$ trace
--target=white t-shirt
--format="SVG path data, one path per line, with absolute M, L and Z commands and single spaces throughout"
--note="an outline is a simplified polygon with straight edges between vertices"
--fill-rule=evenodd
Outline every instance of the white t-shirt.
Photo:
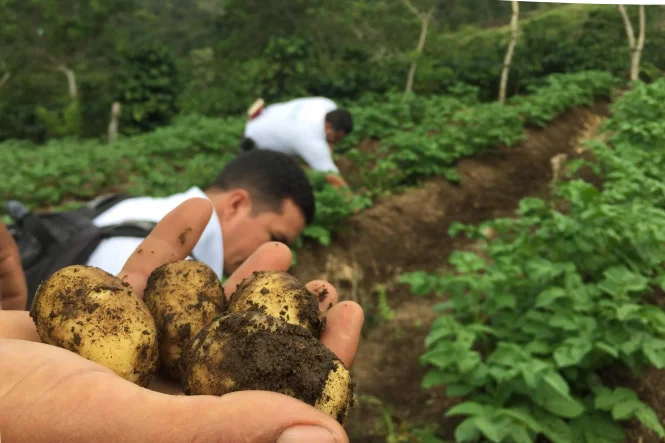
M 315 170 L 319 171 L 339 173 L 338 169 L 334 162 L 326 139 L 325 128 L 325 117 L 328 112 L 337 109 L 337 105 L 330 99 L 319 97 L 294 99 L 284 103 L 274 104 L 266 107 L 258 117 L 248 122 L 245 131 L 245 137 L 251 138 L 256 144 L 259 149 L 273 150 L 294 156 L 298 155 Z
M 94 224 L 101 227 L 132 220 L 158 222 L 172 210 L 188 199 L 197 197 L 208 198 L 202 190 L 196 187 L 192 187 L 186 192 L 163 198 L 140 197 L 125 200 L 117 204 L 93 220 Z M 131 254 L 135 251 L 143 240 L 142 238 L 124 237 L 115 237 L 102 241 L 89 258 L 87 265 L 98 267 L 114 275 L 118 274 Z M 213 210 L 213 215 L 198 242 L 192 252 L 197 259 L 211 267 L 221 279 L 223 272 L 223 240 L 221 227 L 217 215 Z

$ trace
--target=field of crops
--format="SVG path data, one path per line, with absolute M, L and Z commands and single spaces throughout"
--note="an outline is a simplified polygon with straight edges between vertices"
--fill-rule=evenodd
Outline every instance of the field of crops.
M 265 0 L 185 1 L 120 0 L 113 2 L 47 0 L 29 2 L 5 0 L 0 7 L 6 17 L 0 27 L 0 217 L 9 222 L 3 203 L 15 199 L 36 210 L 70 210 L 107 191 L 161 197 L 208 185 L 238 152 L 246 120 L 243 109 L 259 95 L 272 103 L 303 96 L 327 96 L 353 113 L 354 131 L 335 151 L 335 160 L 352 193 L 331 187 L 323 174 L 307 169 L 315 189 L 316 217 L 295 243 L 292 272 L 300 281 L 327 280 L 337 287 L 340 298 L 360 303 L 366 316 L 361 341 L 351 373 L 357 398 L 345 427 L 352 443 L 652 443 L 665 442 L 665 51 L 665 8 L 649 6 L 645 24 L 638 7 L 528 4 L 490 0 L 340 0 L 328 2 Z M 117 141 L 108 142 L 109 109 L 122 102 Z M 40 23 L 39 39 L 26 23 Z M 630 73 L 633 61 L 639 61 L 639 72 Z M 504 85 L 507 100 L 497 99 Z M 514 43 L 514 57 L 505 58 Z
M 658 371 L 650 375 L 651 391 L 638 381 L 648 368 L 665 369 L 665 315 L 661 309 L 665 280 L 665 186 L 660 176 L 665 163 L 665 81 L 639 85 L 619 95 L 620 82 L 608 73 L 593 71 L 551 76 L 527 95 L 513 97 L 507 105 L 479 102 L 476 88 L 460 86 L 452 95 L 425 98 L 415 95 L 368 96 L 350 106 L 358 127 L 337 156 L 355 192 L 350 198 L 328 186 L 320 175 L 311 174 L 317 189 L 318 218 L 299 246 L 304 252 L 335 250 L 329 247 L 343 241 L 364 242 L 357 232 L 344 230 L 346 220 L 358 209 L 365 209 L 351 218 L 359 219 L 405 194 L 417 192 L 434 177 L 458 187 L 468 186 L 458 172 L 461 159 L 499 155 L 506 149 L 520 152 L 535 132 L 548 136 L 549 125 L 572 110 L 612 102 L 600 133 L 584 145 L 585 154 L 569 160 L 549 196 L 530 197 L 526 188 L 514 214 L 477 224 L 451 223 L 450 238 L 465 237 L 477 246 L 456 248 L 429 269 L 394 273 L 399 286 L 371 279 L 346 296 L 361 300 L 370 315 L 364 340 L 371 342 L 373 329 L 386 328 L 413 299 L 423 300 L 432 314 L 409 320 L 428 333 L 408 338 L 425 344 L 418 361 L 397 361 L 405 371 L 421 365 L 427 371 L 417 384 L 443 406 L 438 417 L 425 419 L 413 413 L 405 422 L 388 396 L 364 391 L 363 377 L 359 375 L 360 411 L 350 426 L 362 442 L 457 441 L 534 442 L 543 437 L 552 442 L 611 443 L 639 438 L 652 442 L 665 435 L 659 389 L 665 379 Z M 34 208 L 68 209 L 103 192 L 121 190 L 136 194 L 168 195 L 194 185 L 204 186 L 236 152 L 243 120 L 187 116 L 165 128 L 109 144 L 94 141 L 54 140 L 42 146 L 12 140 L 1 145 L 0 162 L 5 178 L 0 185 L 2 199 L 20 199 Z M 329 265 L 329 256 L 307 254 L 308 268 L 320 270 Z M 405 339 L 399 328 L 381 338 L 389 343 Z M 596 178 L 588 182 L 577 173 L 585 167 Z M 385 256 L 378 275 L 390 267 L 391 256 Z
M 460 86 L 452 95 L 426 98 L 415 95 L 392 94 L 385 96 L 369 96 L 349 107 L 354 116 L 356 128 L 340 155 L 355 166 L 350 179 L 357 192 L 350 198 L 326 185 L 322 175 L 311 173 L 317 192 L 317 221 L 303 234 L 325 244 L 329 244 L 331 231 L 344 218 L 360 208 L 366 208 L 378 197 L 397 193 L 427 177 L 441 175 L 454 182 L 457 178 L 454 166 L 459 159 L 492 149 L 498 145 L 515 146 L 524 139 L 523 128 L 530 126 L 542 127 L 570 107 L 588 105 L 598 98 L 607 98 L 617 80 L 608 73 L 591 71 L 574 74 L 552 75 L 541 87 L 534 87 L 529 96 L 515 96 L 507 106 L 494 103 L 479 103 L 477 88 Z M 173 125 L 147 134 L 123 139 L 113 144 L 95 141 L 55 140 L 39 146 L 23 141 L 5 142 L 0 150 L 0 164 L 5 172 L 0 188 L 1 200 L 18 199 L 33 208 L 69 209 L 104 192 L 121 191 L 137 195 L 165 196 L 193 186 L 203 187 L 213 180 L 225 163 L 237 153 L 244 126 L 243 118 L 219 119 L 191 115 L 177 119 Z M 362 143 L 380 139 L 380 147 L 369 151 L 359 148 Z

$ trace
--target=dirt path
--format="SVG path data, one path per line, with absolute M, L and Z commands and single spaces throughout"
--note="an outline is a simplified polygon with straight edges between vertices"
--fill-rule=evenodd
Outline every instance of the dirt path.
M 500 147 L 497 154 L 485 154 L 460 161 L 457 168 L 462 183 L 455 185 L 443 179 L 432 179 L 423 186 L 381 201 L 371 208 L 349 219 L 330 247 L 309 246 L 299 252 L 299 263 L 292 271 L 303 280 L 323 278 L 341 283 L 341 291 L 356 294 L 360 291 L 370 292 L 375 282 L 385 282 L 403 271 L 432 270 L 442 265 L 452 249 L 462 246 L 457 240 L 449 238 L 448 230 L 452 222 L 476 223 L 493 218 L 512 215 L 520 199 L 529 196 L 547 197 L 552 176 L 552 158 L 563 153 L 569 158 L 580 155 L 580 139 L 593 133 L 599 122 L 598 116 L 606 113 L 606 103 L 599 103 L 591 109 L 577 108 L 561 116 L 544 129 L 527 131 L 527 140 L 517 148 Z
M 454 402 L 444 396 L 442 390 L 424 390 L 419 387 L 425 371 L 417 362 L 424 349 L 424 339 L 435 316 L 432 307 L 435 299 L 412 296 L 404 286 L 394 284 L 395 277 L 404 271 L 426 270 L 431 271 L 444 267 L 449 254 L 453 249 L 471 246 L 467 242 L 450 238 L 447 233 L 452 222 L 478 223 L 492 218 L 512 215 L 521 199 L 528 196 L 548 197 L 553 172 L 553 158 L 571 158 L 583 155 L 581 140 L 595 136 L 603 115 L 607 114 L 606 103 L 600 103 L 589 109 L 575 109 L 560 117 L 545 129 L 527 131 L 527 139 L 521 146 L 512 149 L 503 147 L 495 154 L 485 154 L 459 162 L 457 169 L 462 182 L 457 187 L 442 179 L 433 179 L 422 187 L 388 199 L 349 220 L 343 233 L 337 236 L 330 247 L 309 247 L 299 253 L 299 265 L 292 271 L 303 281 L 322 278 L 334 283 L 340 289 L 340 298 L 357 300 L 363 305 L 368 315 L 367 327 L 352 371 L 360 397 L 371 396 L 379 400 L 392 411 L 363 402 L 352 412 L 347 426 L 352 442 L 365 443 L 386 442 L 387 420 L 393 427 L 393 433 L 408 433 L 408 427 L 431 423 L 441 424 L 444 435 L 451 438 L 455 423 L 443 419 L 443 414 Z M 383 322 L 378 314 L 375 287 L 376 283 L 385 285 L 388 303 L 395 316 Z

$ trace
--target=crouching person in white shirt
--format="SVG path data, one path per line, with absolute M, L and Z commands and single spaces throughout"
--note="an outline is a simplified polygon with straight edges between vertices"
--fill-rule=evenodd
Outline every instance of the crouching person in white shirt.
M 240 155 L 227 164 L 216 179 L 205 189 L 194 187 L 182 193 L 163 198 L 143 197 L 133 198 L 122 201 L 94 219 L 94 223 L 99 226 L 107 226 L 133 220 L 157 222 L 187 199 L 198 197 L 208 198 L 213 204 L 214 211 L 211 219 L 192 252 L 192 257 L 210 266 L 219 277 L 231 275 L 254 251 L 267 242 L 276 241 L 290 245 L 314 218 L 315 204 L 312 187 L 305 173 L 293 158 L 279 152 L 255 150 Z M 127 260 L 137 249 L 144 239 L 132 237 L 116 237 L 103 240 L 90 256 L 86 265 L 99 267 L 114 275 L 118 274 Z M 182 232 L 181 236 L 185 237 L 188 232 Z M 142 251 L 147 255 L 151 251 Z
M 328 172 L 327 179 L 334 186 L 347 186 L 332 158 L 334 147 L 353 131 L 353 120 L 351 115 L 346 109 L 339 109 L 332 100 L 322 97 L 298 98 L 297 99 L 264 107 L 263 99 L 256 101 L 248 111 L 249 122 L 247 123 L 241 149 L 245 151 L 254 149 L 271 150 L 285 153 L 292 156 L 299 156 L 314 170 Z

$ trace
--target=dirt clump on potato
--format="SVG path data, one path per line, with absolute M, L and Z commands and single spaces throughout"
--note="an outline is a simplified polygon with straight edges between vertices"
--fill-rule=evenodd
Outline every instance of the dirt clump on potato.
M 222 284 L 213 270 L 206 264 L 191 260 L 183 260 L 160 266 L 153 271 L 148 280 L 144 295 L 144 299 L 155 321 L 158 331 L 161 367 L 164 373 L 173 379 L 180 380 L 182 376 L 180 361 L 182 352 L 198 332 L 215 318 L 226 310 L 228 304 Z
M 141 386 L 147 386 L 158 367 L 158 353 L 157 332 L 154 321 L 146 305 L 127 283 L 101 269 L 89 266 L 75 265 L 57 271 L 38 287 L 30 312 L 41 340 L 45 343 L 66 349 L 112 370 L 120 376 Z
M 291 396 L 324 411 L 343 424 L 352 403 L 353 388 L 348 371 L 337 357 L 305 328 L 256 311 L 243 311 L 219 317 L 200 332 L 191 343 L 182 360 L 184 371 L 183 384 L 185 395 L 223 395 L 234 391 L 251 390 L 262 390 L 276 392 Z
M 325 315 L 319 308 L 318 297 L 311 292 L 298 280 L 287 272 L 275 271 L 257 271 L 241 282 L 231 297 L 229 309 L 230 313 L 249 310 L 256 311 L 282 319 L 288 323 L 305 327 L 318 339 L 325 327 Z

